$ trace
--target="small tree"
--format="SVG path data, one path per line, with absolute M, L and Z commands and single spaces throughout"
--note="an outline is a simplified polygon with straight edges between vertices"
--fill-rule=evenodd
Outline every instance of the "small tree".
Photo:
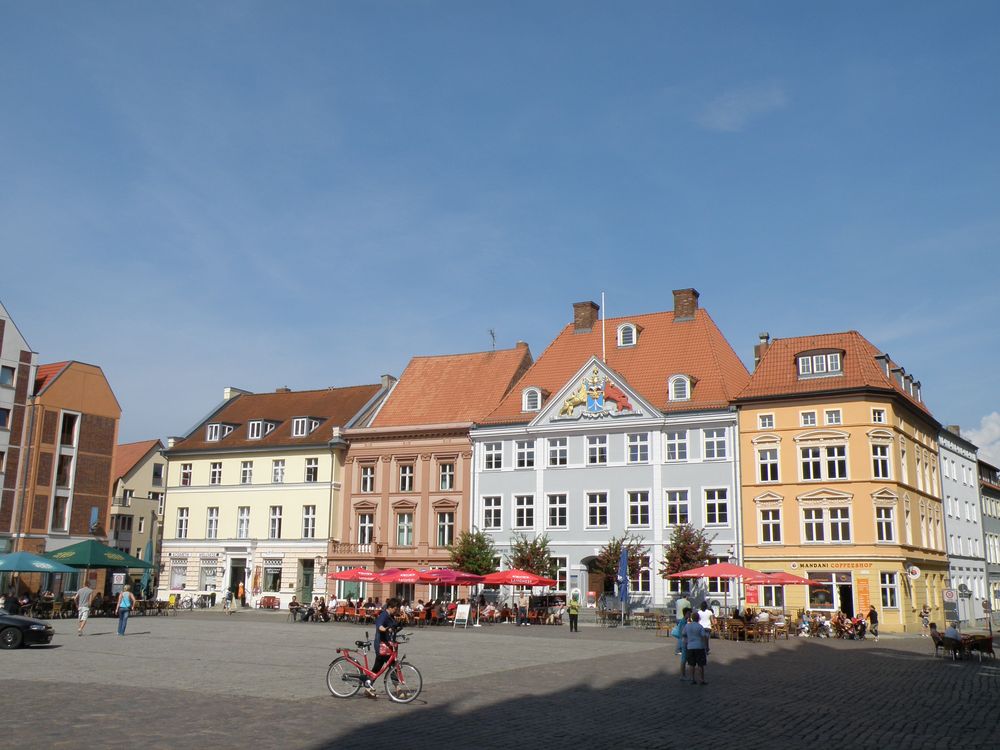
M 609 590 L 609 584 L 613 584 L 617 576 L 619 562 L 623 545 L 627 550 L 627 561 L 629 578 L 635 581 L 642 566 L 642 558 L 648 555 L 649 549 L 645 542 L 643 537 L 636 535 L 628 535 L 618 538 L 612 538 L 599 552 L 593 566 L 595 570 L 604 574 L 605 590 Z
M 450 548 L 450 561 L 455 568 L 478 575 L 485 575 L 496 571 L 495 560 L 497 554 L 492 538 L 480 531 L 462 531 L 457 540 Z
M 697 529 L 688 524 L 682 524 L 674 527 L 669 544 L 665 552 L 661 573 L 664 578 L 671 574 L 695 568 L 704 564 L 711 554 L 711 541 L 701 529 Z
M 546 577 L 555 577 L 555 567 L 548 546 L 549 542 L 546 534 L 530 539 L 522 534 L 515 534 L 512 538 L 510 544 L 510 551 L 505 557 L 506 564 L 509 568 L 522 570 Z

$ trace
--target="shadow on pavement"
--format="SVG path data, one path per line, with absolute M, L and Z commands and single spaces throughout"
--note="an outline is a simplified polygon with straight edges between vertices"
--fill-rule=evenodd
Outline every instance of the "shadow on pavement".
M 668 748 L 721 743 L 744 750 L 773 747 L 787 740 L 788 746 L 831 747 L 846 743 L 852 748 L 905 748 L 960 744 L 963 750 L 996 748 L 1000 729 L 1000 675 L 971 662 L 962 670 L 930 653 L 894 648 L 888 643 L 854 645 L 811 640 L 777 644 L 716 643 L 709 658 L 706 687 L 682 683 L 672 648 L 662 668 L 650 675 L 649 654 L 596 658 L 568 665 L 552 665 L 487 676 L 469 683 L 464 695 L 441 702 L 448 683 L 437 689 L 425 679 L 422 707 L 392 704 L 381 692 L 377 704 L 362 697 L 345 700 L 332 698 L 331 710 L 343 708 L 371 719 L 310 746 L 314 750 L 401 745 L 408 747 L 559 747 Z M 612 681 L 601 678 L 603 670 L 620 675 L 624 662 L 645 676 Z

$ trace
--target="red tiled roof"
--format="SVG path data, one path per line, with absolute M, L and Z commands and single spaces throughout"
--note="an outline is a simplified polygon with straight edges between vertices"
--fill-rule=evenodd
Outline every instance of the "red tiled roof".
M 758 400 L 771 397 L 868 388 L 885 391 L 892 391 L 929 416 L 931 412 L 926 406 L 903 389 L 894 378 L 886 375 L 876 358 L 883 353 L 857 331 L 786 338 L 773 340 L 759 363 L 748 384 L 737 396 L 738 401 Z M 799 378 L 797 366 L 797 355 L 804 352 L 826 349 L 843 351 L 842 376 Z M 890 360 L 890 369 L 898 366 Z
M 61 362 L 39 365 L 36 370 L 36 375 L 34 395 L 39 395 L 70 363 L 69 361 L 63 361 Z
M 745 367 L 706 311 L 698 308 L 693 320 L 674 322 L 674 312 L 660 312 L 605 320 L 606 365 L 624 378 L 625 383 L 656 408 L 665 412 L 728 407 L 733 396 L 745 386 L 749 376 Z M 566 326 L 493 412 L 480 423 L 527 423 L 536 415 L 522 411 L 522 389 L 529 386 L 538 387 L 549 392 L 543 406 L 568 383 L 569 379 L 593 356 L 600 358 L 602 353 L 602 327 L 599 320 L 590 332 L 575 332 L 573 323 Z M 696 378 L 689 401 L 668 402 L 668 377 L 681 373 Z M 640 328 L 637 343 L 630 347 L 617 347 L 617 328 L 624 323 L 634 323 Z
M 114 453 L 112 477 L 116 480 L 124 476 L 155 446 L 163 447 L 161 442 L 157 439 L 143 441 L 117 445 Z
M 528 345 L 520 344 L 512 349 L 464 354 L 418 357 L 412 359 L 370 426 L 374 428 L 469 422 L 478 421 L 492 410 L 532 362 Z
M 184 439 L 175 443 L 171 451 L 205 450 L 222 451 L 230 449 L 326 444 L 331 438 L 331 429 L 335 426 L 344 426 L 379 392 L 380 384 L 372 384 L 319 390 L 237 395 L 224 404 L 218 411 L 204 421 Z M 292 437 L 292 422 L 295 417 L 314 417 L 321 423 L 304 437 Z M 270 433 L 259 439 L 248 439 L 248 421 L 263 420 L 279 423 Z M 206 441 L 206 425 L 215 423 L 230 424 L 235 426 L 230 434 L 217 441 Z

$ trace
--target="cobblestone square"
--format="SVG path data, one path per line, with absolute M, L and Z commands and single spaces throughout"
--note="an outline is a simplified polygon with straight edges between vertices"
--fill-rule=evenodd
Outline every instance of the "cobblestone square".
M 416 631 L 405 653 L 424 675 L 424 691 L 413 705 L 395 705 L 381 693 L 378 700 L 333 698 L 325 687 L 325 673 L 337 645 L 351 645 L 371 625 L 289 623 L 284 614 L 245 610 L 230 618 L 211 611 L 131 619 L 126 637 L 117 638 L 113 619 L 92 619 L 84 637 L 75 637 L 75 621 L 57 620 L 53 647 L 4 652 L 8 722 L 4 745 L 11 747 L 130 747 L 233 748 L 251 745 L 303 748 L 384 747 L 401 742 L 410 748 L 521 745 L 634 748 L 681 747 L 696 740 L 747 748 L 783 746 L 893 748 L 995 748 L 1000 734 L 1000 663 L 993 660 L 957 662 L 935 657 L 929 640 L 916 637 L 883 637 L 879 643 L 802 639 L 765 643 L 713 642 L 705 687 L 680 682 L 673 639 L 655 637 L 652 631 L 584 627 L 573 637 L 565 627 L 495 625 L 474 629 L 426 628 Z

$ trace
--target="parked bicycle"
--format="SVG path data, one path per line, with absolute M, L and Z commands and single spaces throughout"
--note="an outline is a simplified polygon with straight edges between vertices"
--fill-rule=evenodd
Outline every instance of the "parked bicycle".
M 399 645 L 409 641 L 409 634 L 400 633 L 396 635 L 395 641 L 385 642 L 391 652 L 387 660 L 377 674 L 369 670 L 368 653 L 373 647 L 367 632 L 365 641 L 355 641 L 356 649 L 344 648 L 335 649 L 340 656 L 329 665 L 327 676 L 327 685 L 332 695 L 341 698 L 348 698 L 357 694 L 367 679 L 373 682 L 382 677 L 386 694 L 392 701 L 400 703 L 409 703 L 416 699 L 422 690 L 422 677 L 418 669 L 405 660 L 405 655 L 399 656 Z

